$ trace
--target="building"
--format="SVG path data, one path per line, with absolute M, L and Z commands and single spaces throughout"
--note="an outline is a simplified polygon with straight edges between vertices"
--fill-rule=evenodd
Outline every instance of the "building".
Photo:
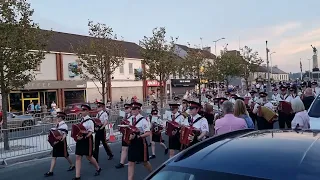
M 269 68 L 270 75 L 270 79 L 272 82 L 287 81 L 289 80 L 289 73 L 287 73 L 283 71 L 276 66 L 271 67 L 273 68 Z M 263 83 L 268 81 L 268 70 L 266 66 L 266 65 L 262 64 L 264 65 L 262 65 L 258 67 L 256 72 L 254 73 L 253 74 L 252 78 L 250 78 L 251 82 L 254 83 L 260 82 Z
M 33 102 L 39 103 L 50 108 L 52 101 L 56 103 L 58 107 L 64 107 L 69 104 L 79 102 L 92 101 L 96 99 L 101 99 L 101 94 L 99 97 L 99 92 L 97 88 L 101 88 L 101 84 L 97 82 L 87 82 L 81 78 L 80 74 L 75 70 L 79 68 L 78 63 L 78 57 L 74 52 L 72 47 L 76 47 L 81 42 L 89 42 L 91 37 L 52 31 L 45 58 L 39 66 L 34 69 L 35 79 L 26 85 L 23 89 L 12 91 L 9 95 L 9 106 L 11 111 L 26 111 L 29 104 Z M 111 98 L 116 100 L 123 96 L 123 98 L 129 97 L 134 95 L 142 99 L 143 90 L 142 86 L 143 84 L 141 80 L 135 80 L 135 70 L 141 69 L 140 48 L 137 44 L 129 42 L 119 41 L 119 43 L 123 43 L 123 47 L 126 48 L 127 56 L 125 59 L 123 67 L 118 68 L 114 74 L 111 83 Z

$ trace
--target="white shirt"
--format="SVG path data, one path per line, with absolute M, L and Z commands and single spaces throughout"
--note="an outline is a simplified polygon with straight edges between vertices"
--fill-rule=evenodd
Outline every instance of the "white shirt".
M 272 95 L 272 99 L 273 101 L 277 101 L 279 98 L 280 94 L 278 93 L 276 93 Z
M 186 119 L 185 117 L 184 119 L 184 116 L 178 112 L 174 114 L 175 120 L 173 120 L 181 125 L 189 125 Z M 168 121 L 172 121 L 172 111 L 169 116 L 168 118 L 167 116 L 168 120 Z
M 90 132 L 94 132 L 94 123 L 91 118 L 91 117 L 87 115 L 87 116 L 84 117 L 82 121 L 82 122 L 85 121 L 84 123 L 81 124 L 86 128 L 86 130 Z M 91 120 L 88 120 L 89 119 Z
M 234 104 L 236 100 L 233 98 L 231 98 L 228 100 Z
M 138 122 L 135 126 L 136 127 L 140 130 L 141 133 L 144 133 L 150 131 L 150 126 L 148 121 L 140 114 L 136 115 L 138 116 L 132 116 L 128 119 L 131 125 L 135 125 L 133 124 L 134 122 L 134 118 L 136 118 L 136 122 Z M 142 119 L 139 121 L 139 120 L 141 117 Z
M 196 122 L 197 123 L 192 124 L 192 128 L 193 127 L 200 130 L 202 132 L 209 132 L 209 127 L 208 122 L 206 118 L 202 117 L 202 118 Z M 201 117 L 198 113 L 197 115 L 196 115 L 192 118 L 194 122 L 197 118 Z
M 273 104 L 269 102 L 268 102 L 263 105 L 263 106 L 267 107 L 272 110 L 273 110 Z M 253 112 L 254 113 L 256 114 L 258 111 L 258 107 L 260 106 L 259 103 L 256 103 L 254 107 Z
M 56 128 L 50 128 L 54 130 L 60 129 L 58 130 L 60 133 L 61 134 L 66 134 L 66 132 L 61 130 L 65 130 L 68 131 L 68 127 L 66 123 L 64 121 L 60 121 L 58 124 L 58 127 Z
M 284 101 L 291 102 L 292 98 L 292 97 L 286 94 L 284 95 L 280 94 L 277 101 Z
M 296 128 L 297 124 L 299 124 L 299 129 L 309 129 L 310 127 L 310 119 L 307 113 L 307 111 L 303 111 L 301 112 L 297 112 L 294 117 L 294 118 L 291 123 L 292 127 L 292 129 Z
M 96 116 L 96 118 L 99 118 L 103 125 L 108 119 L 108 114 L 104 111 L 102 110 L 98 112 Z
M 156 123 L 162 125 L 162 121 L 160 117 L 158 116 L 151 116 L 151 118 L 150 122 L 152 123 Z

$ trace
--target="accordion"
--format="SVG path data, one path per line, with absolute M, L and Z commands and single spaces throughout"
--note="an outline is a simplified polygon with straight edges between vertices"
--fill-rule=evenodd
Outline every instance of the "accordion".
M 264 118 L 265 119 L 269 122 L 272 123 L 274 120 L 275 119 L 278 117 L 277 113 L 274 112 L 274 111 L 267 107 L 263 106 L 259 106 L 258 108 L 258 112 L 257 115 Z
M 152 126 L 152 132 L 158 134 L 162 132 L 163 128 L 163 126 L 157 123 L 153 123 Z
M 140 132 L 138 128 L 134 126 L 130 125 L 120 125 L 118 126 L 123 127 L 123 141 L 127 143 L 128 144 L 130 144 L 130 135 L 133 134 L 138 134 L 136 135 L 140 134 Z
M 285 113 L 285 114 L 289 114 L 292 113 L 293 109 L 292 111 L 291 103 L 290 103 L 286 101 L 280 101 L 279 103 L 278 110 Z
M 95 127 L 101 127 L 103 125 L 100 119 L 98 118 L 92 118 L 92 119 L 94 123 Z
M 200 130 L 197 129 L 193 127 L 189 126 L 183 126 L 181 127 L 180 138 L 180 143 L 187 146 L 192 142 L 189 139 L 189 135 L 191 135 L 195 136 L 195 137 L 200 135 Z
M 86 129 L 82 124 L 82 123 L 78 124 L 74 124 L 73 123 L 71 132 L 71 136 L 75 141 L 79 140 L 77 138 L 80 136 L 82 136 L 88 133 Z
M 55 130 L 51 129 L 53 130 L 49 130 L 48 139 L 48 141 L 53 148 L 55 142 L 59 141 L 62 137 L 62 134 L 58 131 L 60 130 Z
M 130 122 L 126 119 L 125 119 L 121 121 L 121 125 L 130 125 Z M 123 135 L 124 133 L 125 128 L 120 126 L 119 125 L 119 130 Z
M 174 121 L 167 121 L 166 124 L 166 134 L 169 136 L 173 136 L 172 132 L 175 130 L 178 130 L 180 127 L 179 123 L 178 123 Z

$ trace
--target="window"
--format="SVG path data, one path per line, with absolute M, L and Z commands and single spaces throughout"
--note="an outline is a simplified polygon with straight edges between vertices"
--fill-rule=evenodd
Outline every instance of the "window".
M 133 74 L 133 63 L 129 63 L 129 74 Z
M 320 110 L 319 112 L 320 106 L 320 96 L 318 96 L 314 101 L 312 105 L 309 109 L 308 115 L 311 117 L 318 118 L 320 117 Z
M 119 70 L 120 74 L 124 74 L 124 65 L 123 65 L 119 67 Z

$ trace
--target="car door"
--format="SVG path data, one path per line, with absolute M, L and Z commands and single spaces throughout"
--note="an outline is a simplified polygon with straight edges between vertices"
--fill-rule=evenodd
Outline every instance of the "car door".
M 318 95 L 314 100 L 311 105 L 308 111 L 308 113 L 310 120 L 310 128 L 313 129 L 320 129 L 320 95 Z

